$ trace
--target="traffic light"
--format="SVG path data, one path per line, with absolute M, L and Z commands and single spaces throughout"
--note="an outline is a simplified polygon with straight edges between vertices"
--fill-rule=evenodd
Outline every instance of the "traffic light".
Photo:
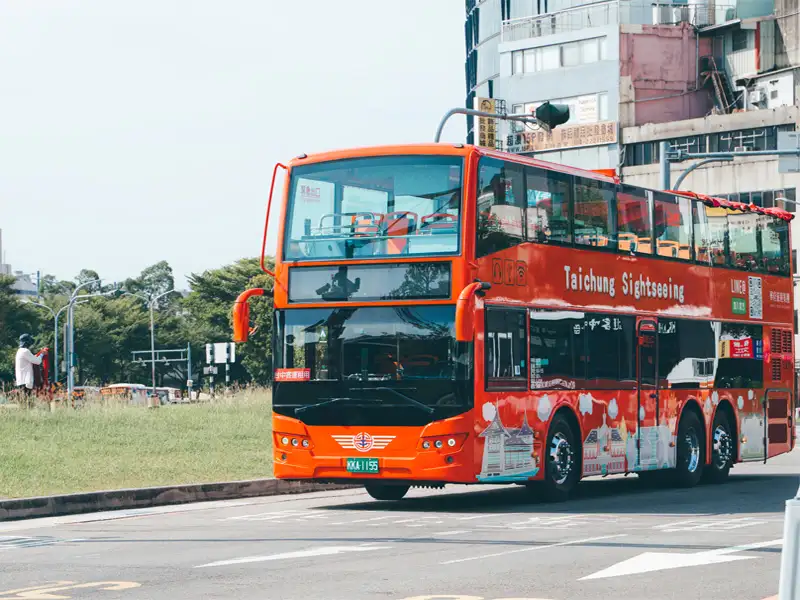
M 568 105 L 560 104 L 552 104 L 549 102 L 545 102 L 535 109 L 535 116 L 537 120 L 548 128 L 552 129 L 567 122 L 570 117 L 570 113 Z

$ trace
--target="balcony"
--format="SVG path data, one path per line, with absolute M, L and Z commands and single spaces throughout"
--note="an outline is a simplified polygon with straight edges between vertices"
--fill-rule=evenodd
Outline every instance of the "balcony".
M 511 42 L 582 30 L 588 28 L 622 24 L 661 25 L 674 25 L 684 22 L 700 27 L 727 22 L 737 18 L 735 2 L 715 2 L 715 1 L 675 4 L 663 2 L 644 2 L 640 0 L 612 0 L 602 2 L 584 3 L 556 12 L 504 21 L 502 27 L 501 42 Z

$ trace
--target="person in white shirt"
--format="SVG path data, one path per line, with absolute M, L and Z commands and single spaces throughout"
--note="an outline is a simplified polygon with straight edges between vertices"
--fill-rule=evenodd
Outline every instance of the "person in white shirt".
M 19 348 L 16 354 L 15 362 L 16 384 L 18 391 L 25 393 L 29 393 L 33 390 L 35 381 L 34 372 L 34 365 L 40 365 L 43 357 L 34 355 L 30 349 L 34 342 L 33 337 L 27 333 L 20 336 L 19 341 Z

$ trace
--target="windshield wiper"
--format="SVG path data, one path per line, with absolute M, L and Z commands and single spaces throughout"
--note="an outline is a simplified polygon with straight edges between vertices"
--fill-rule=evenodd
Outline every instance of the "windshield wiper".
M 333 404 L 344 401 L 350 401 L 356 399 L 349 397 L 337 397 L 335 398 L 330 398 L 318 403 L 310 405 L 299 407 L 294 409 L 295 414 L 301 413 L 312 409 L 324 406 Z
M 434 409 L 400 392 L 393 388 L 387 387 L 370 387 L 366 388 L 349 388 L 353 391 L 385 391 L 390 392 L 399 397 L 408 403 L 413 405 L 429 414 L 435 413 Z

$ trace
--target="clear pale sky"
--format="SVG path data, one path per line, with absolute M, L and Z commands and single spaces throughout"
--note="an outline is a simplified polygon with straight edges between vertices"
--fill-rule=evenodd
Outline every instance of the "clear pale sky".
M 350 146 L 431 141 L 443 112 L 464 102 L 464 0 L 228 0 L 141 0 L 128 2 L 100 0 L 3 0 L 0 4 L 0 225 L 6 258 L 16 271 L 51 273 L 63 279 L 73 278 L 81 268 L 92 268 L 108 281 L 135 276 L 145 267 L 165 258 L 174 268 L 177 286 L 185 285 L 184 276 L 258 254 L 272 164 L 300 154 Z M 445 131 L 444 140 L 464 141 L 464 117 L 454 117 Z

